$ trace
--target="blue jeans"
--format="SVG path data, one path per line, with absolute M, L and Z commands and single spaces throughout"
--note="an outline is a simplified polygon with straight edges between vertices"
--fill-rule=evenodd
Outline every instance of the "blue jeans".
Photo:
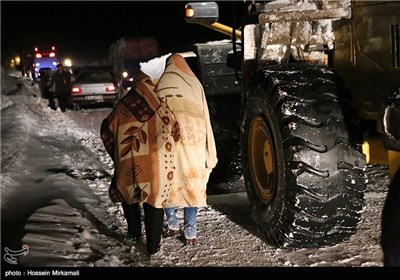
M 196 238 L 197 229 L 196 225 L 197 213 L 197 207 L 185 207 L 184 209 L 183 207 L 184 215 L 184 234 L 186 239 L 191 239 Z M 164 208 L 165 213 L 167 217 L 167 220 L 168 228 L 172 230 L 179 230 L 179 221 L 178 221 L 175 208 Z

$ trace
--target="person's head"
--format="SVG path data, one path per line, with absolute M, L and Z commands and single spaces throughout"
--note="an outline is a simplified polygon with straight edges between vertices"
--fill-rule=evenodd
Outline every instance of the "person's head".
M 62 64 L 60 62 L 57 66 L 57 71 L 61 73 L 63 70 L 64 69 Z
M 184 57 L 178 53 L 173 53 L 173 54 L 169 56 L 166 60 L 166 68 L 173 64 L 179 69 L 189 75 L 194 76 L 196 76 L 195 75 L 192 70 L 191 70 Z

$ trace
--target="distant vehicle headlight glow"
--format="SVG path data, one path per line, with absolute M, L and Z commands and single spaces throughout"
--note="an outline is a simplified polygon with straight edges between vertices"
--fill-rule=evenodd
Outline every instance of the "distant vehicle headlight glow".
M 72 61 L 71 60 L 67 58 L 67 59 L 64 60 L 64 66 L 69 67 L 73 66 L 72 65 Z

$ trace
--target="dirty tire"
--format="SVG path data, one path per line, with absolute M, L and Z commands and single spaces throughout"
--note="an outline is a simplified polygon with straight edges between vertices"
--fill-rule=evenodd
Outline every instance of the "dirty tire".
M 361 222 L 361 214 L 364 204 L 363 192 L 366 187 L 365 172 L 365 157 L 359 147 L 350 142 L 345 123 L 345 117 L 342 112 L 335 88 L 334 74 L 326 67 L 309 65 L 291 66 L 274 66 L 260 71 L 258 78 L 258 86 L 248 91 L 242 125 L 241 143 L 243 172 L 253 219 L 268 243 L 278 247 L 290 247 L 294 248 L 313 247 L 336 244 L 348 238 L 356 232 L 357 225 Z

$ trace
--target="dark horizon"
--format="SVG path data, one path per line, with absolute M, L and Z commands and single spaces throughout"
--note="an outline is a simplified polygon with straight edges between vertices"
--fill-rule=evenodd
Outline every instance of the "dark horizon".
M 2 64 L 16 56 L 22 51 L 28 52 L 33 51 L 33 47 L 55 46 L 60 57 L 74 57 L 78 60 L 96 61 L 108 59 L 108 50 L 111 44 L 123 36 L 149 36 L 158 39 L 161 54 L 170 52 L 191 50 L 192 44 L 216 40 L 227 39 L 228 37 L 210 29 L 194 24 L 190 24 L 185 21 L 185 5 L 191 1 L 52 1 L 1 1 L 2 33 Z M 219 2 L 220 10 L 228 14 L 224 23 L 230 25 L 225 21 L 230 19 L 229 11 L 231 2 Z

